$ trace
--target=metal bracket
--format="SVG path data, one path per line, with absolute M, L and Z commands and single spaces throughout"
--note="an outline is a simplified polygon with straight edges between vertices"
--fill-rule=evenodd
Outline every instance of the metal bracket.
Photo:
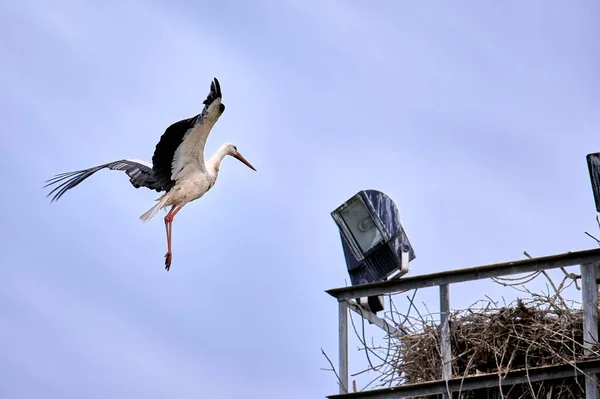
M 381 318 L 376 315 L 356 302 L 349 299 L 348 303 L 348 307 L 353 311 L 358 314 L 369 322 L 369 324 L 374 324 L 385 332 L 392 337 L 398 338 L 405 334 L 400 330 L 392 325 L 384 319 Z

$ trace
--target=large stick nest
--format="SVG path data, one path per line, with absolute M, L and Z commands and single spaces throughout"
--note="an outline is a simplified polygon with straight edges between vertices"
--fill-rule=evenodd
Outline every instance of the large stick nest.
M 583 350 L 582 314 L 580 310 L 567 307 L 560 297 L 544 297 L 538 296 L 525 302 L 521 298 L 514 304 L 502 307 L 491 306 L 491 301 L 485 308 L 464 310 L 450 313 L 450 327 L 453 376 L 466 376 L 487 373 L 504 375 L 507 371 L 536 367 L 570 363 L 584 359 Z M 436 323 L 425 323 L 420 325 L 419 331 L 415 331 L 398 339 L 396 345 L 398 360 L 395 366 L 397 375 L 402 375 L 402 383 L 416 383 L 441 379 L 440 326 Z M 510 397 L 558 397 L 561 393 L 573 398 L 581 396 L 583 390 L 580 379 L 569 378 L 550 384 L 546 383 L 528 384 L 522 388 L 512 387 Z
M 497 374 L 499 382 L 510 371 L 557 365 L 572 365 L 578 361 L 600 358 L 600 345 L 596 344 L 584 356 L 583 335 L 583 316 L 580 305 L 572 301 L 566 301 L 563 295 L 570 286 L 580 290 L 577 280 L 582 277 L 561 268 L 564 276 L 558 287 L 547 272 L 541 271 L 513 278 L 491 278 L 494 282 L 517 290 L 526 295 L 512 303 L 499 303 L 487 297 L 464 310 L 452 311 L 449 315 L 451 351 L 452 378 L 462 378 L 482 374 Z M 420 311 L 414 300 L 417 289 L 411 297 L 407 296 L 409 303 L 406 313 L 399 311 L 390 295 L 390 310 L 384 317 L 403 333 L 400 337 L 390 330 L 383 345 L 368 342 L 365 333 L 365 320 L 360 318 L 362 324 L 355 324 L 351 317 L 352 326 L 368 361 L 368 368 L 351 375 L 355 377 L 376 372 L 376 377 L 360 390 L 366 390 L 370 387 L 379 388 L 442 380 L 441 330 L 438 317 L 429 312 L 425 314 Z M 454 397 L 463 399 L 482 398 L 505 398 L 518 399 L 541 398 L 585 398 L 585 381 L 582 376 L 535 382 L 529 381 L 521 384 L 469 392 L 464 390 Z M 546 293 L 532 293 L 525 285 L 543 275 L 548 281 Z M 354 379 L 352 391 L 358 390 Z

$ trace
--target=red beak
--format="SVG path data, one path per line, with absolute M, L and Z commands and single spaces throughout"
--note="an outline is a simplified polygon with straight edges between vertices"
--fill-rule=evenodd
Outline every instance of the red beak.
M 250 168 L 255 171 L 257 170 L 242 156 L 239 152 L 233 156 L 242 162 Z

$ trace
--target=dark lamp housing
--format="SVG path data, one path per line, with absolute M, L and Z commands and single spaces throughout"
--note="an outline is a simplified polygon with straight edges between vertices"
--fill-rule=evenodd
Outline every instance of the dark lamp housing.
M 339 229 L 347 267 L 351 279 L 352 285 L 357 285 L 381 281 L 402 276 L 408 272 L 408 265 L 415 257 L 414 251 L 401 224 L 398 211 L 393 201 L 383 193 L 376 190 L 362 190 L 334 210 L 331 214 Z M 383 303 L 379 307 L 372 298 L 368 298 L 369 307 L 375 312 L 383 309 Z M 372 309 L 381 307 L 377 310 Z

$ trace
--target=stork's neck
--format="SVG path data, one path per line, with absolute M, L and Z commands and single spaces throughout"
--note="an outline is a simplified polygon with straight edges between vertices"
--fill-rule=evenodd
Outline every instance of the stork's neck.
M 217 151 L 208 161 L 206 165 L 208 171 L 217 175 L 219 171 L 220 165 L 222 161 L 227 154 L 227 152 L 226 145 L 222 145 Z

